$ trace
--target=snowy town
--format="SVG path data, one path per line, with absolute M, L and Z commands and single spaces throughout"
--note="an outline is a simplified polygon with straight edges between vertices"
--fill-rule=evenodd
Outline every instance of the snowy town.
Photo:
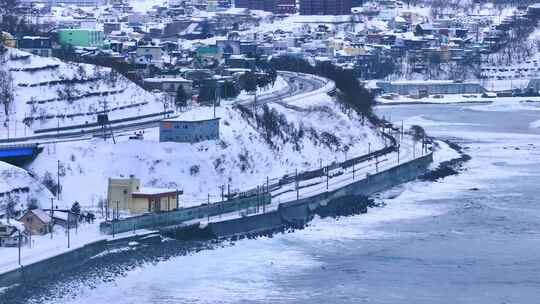
M 447 259 L 466 256 L 465 260 L 447 262 L 466 265 L 502 236 L 487 227 L 473 237 L 467 234 L 481 224 L 510 218 L 496 213 L 513 207 L 493 207 L 490 203 L 515 200 L 507 195 L 523 198 L 524 219 L 540 212 L 528 204 L 538 188 L 518 179 L 536 180 L 540 127 L 540 1 L 522 0 L 0 0 L 0 304 L 37 303 L 202 303 L 323 302 L 358 303 L 364 295 L 351 282 L 377 292 L 370 294 L 373 303 L 441 302 L 447 291 L 431 284 L 437 270 L 424 264 L 412 266 L 417 283 L 399 281 L 407 270 L 403 264 L 371 260 L 370 247 L 408 259 L 416 247 L 397 250 L 399 241 L 430 242 L 417 254 L 436 264 L 435 252 L 444 251 L 441 236 L 452 239 Z M 338 299 L 314 291 L 323 273 L 305 278 L 307 296 L 271 280 L 289 270 L 304 277 L 306 269 L 329 272 L 345 265 L 334 265 L 341 253 L 360 250 L 363 255 L 349 258 L 359 265 L 368 256 L 364 278 L 330 274 L 335 284 L 347 284 L 347 291 L 334 286 Z M 527 302 L 535 292 L 517 282 L 503 290 L 479 279 L 453 303 Z M 370 281 L 381 276 L 394 283 L 395 299 Z M 511 255 L 496 246 L 485 265 L 508 262 L 497 260 Z M 516 191 L 502 191 L 505 177 L 516 175 Z M 539 245 L 528 237 L 507 251 Z M 125 292 L 141 290 L 125 298 L 108 291 L 113 284 Z M 165 280 L 151 285 L 168 296 L 158 297 L 142 280 Z M 475 284 L 490 285 L 490 296 L 479 296 Z M 211 268 L 222 252 L 230 267 Z M 405 285 L 422 286 L 430 297 L 423 298 Z M 464 252 L 468 238 L 479 241 L 475 252 Z M 472 277 L 490 277 L 482 267 L 471 269 Z M 277 288 L 275 293 L 254 293 L 267 283 Z M 536 236 L 533 219 L 528 227 L 514 228 Z M 525 272 L 516 270 L 508 281 L 521 281 Z M 470 216 L 466 230 L 454 215 Z M 200 294 L 204 285 L 213 286 L 207 295 Z M 459 210 L 450 201 L 469 204 Z M 413 221 L 428 222 L 421 230 Z M 259 263 L 274 270 L 255 268 Z M 253 275 L 243 268 L 259 269 Z M 491 273 L 505 272 L 493 266 Z

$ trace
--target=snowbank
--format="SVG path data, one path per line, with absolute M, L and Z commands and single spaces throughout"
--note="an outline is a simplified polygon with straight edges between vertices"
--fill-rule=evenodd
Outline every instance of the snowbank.
M 161 96 L 149 93 L 111 69 L 85 64 L 65 63 L 58 59 L 36 56 L 14 49 L 9 49 L 0 59 L 2 63 L 1 69 L 8 72 L 13 80 L 14 101 L 10 109 L 9 133 L 11 137 L 18 136 L 31 135 L 32 130 L 61 126 L 96 122 L 96 112 L 102 111 L 106 107 L 109 112 L 110 119 L 117 119 L 161 112 L 163 108 Z M 7 137 L 7 129 L 3 127 L 0 131 L 0 137 Z M 0 119 L 3 123 L 7 119 L 2 111 Z
M 296 170 L 302 171 L 320 168 L 321 162 L 326 164 L 367 153 L 368 149 L 377 149 L 383 146 L 383 142 L 369 124 L 363 124 L 356 114 L 343 112 L 335 102 L 322 93 L 319 98 L 312 98 L 303 105 L 299 100 L 292 105 L 270 104 L 266 110 L 277 116 L 282 123 L 273 133 L 268 130 L 248 113 L 234 106 L 223 106 L 216 109 L 217 117 L 221 117 L 220 128 L 220 140 L 195 143 L 158 143 L 158 129 L 146 129 L 145 140 L 129 140 L 121 134 L 117 134 L 117 144 L 97 139 L 82 142 L 58 143 L 55 149 L 49 148 L 47 153 L 40 154 L 29 168 L 41 176 L 49 172 L 56 172 L 56 159 L 60 159 L 66 175 L 60 178 L 64 189 L 62 195 L 67 207 L 76 200 L 86 207 L 97 207 L 100 199 L 106 198 L 107 177 L 133 174 L 140 178 L 144 186 L 184 189 L 184 195 L 181 199 L 181 205 L 186 206 L 204 203 L 210 194 L 212 200 L 217 200 L 221 194 L 220 186 L 230 184 L 232 189 L 247 189 L 266 182 L 266 178 L 279 178 Z M 179 118 L 187 120 L 212 118 L 213 108 L 197 107 L 181 114 Z M 262 118 L 265 111 L 260 106 L 257 110 L 258 117 Z

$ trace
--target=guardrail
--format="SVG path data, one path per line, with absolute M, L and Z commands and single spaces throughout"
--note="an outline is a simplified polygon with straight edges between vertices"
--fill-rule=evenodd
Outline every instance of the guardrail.
M 308 92 L 289 97 L 284 99 L 284 102 L 290 102 L 298 100 L 307 98 L 321 94 L 325 94 L 331 92 L 336 89 L 335 82 L 329 79 L 314 75 L 299 73 L 295 73 L 298 75 L 302 75 L 302 77 L 309 79 L 313 81 L 316 81 L 324 83 L 324 86 L 313 91 Z M 286 73 L 292 73 L 291 71 Z
M 270 193 L 288 184 L 295 183 L 325 176 L 332 170 L 341 168 L 345 169 L 350 167 L 397 151 L 399 148 L 397 141 L 394 137 L 383 130 L 380 134 L 390 141 L 390 145 L 383 148 L 364 155 L 349 159 L 343 162 L 335 163 L 320 169 L 302 172 L 294 176 L 283 176 L 271 184 L 268 182 L 258 187 L 241 192 L 244 196 L 215 203 L 201 205 L 163 213 L 152 213 L 120 220 L 102 222 L 100 226 L 101 233 L 111 234 L 140 229 L 154 228 L 165 226 L 179 225 L 192 220 L 234 212 L 255 207 L 258 208 L 271 204 L 272 197 Z M 308 77 L 316 81 L 327 81 L 323 87 L 308 93 L 298 95 L 304 98 L 308 97 L 312 94 L 319 94 L 323 91 L 331 90 L 335 89 L 335 82 L 316 76 L 304 74 L 304 77 Z M 396 130 L 384 120 L 374 119 L 374 123 L 380 127 Z
M 178 225 L 188 221 L 216 216 L 227 213 L 238 212 L 252 208 L 263 208 L 271 203 L 271 198 L 268 192 L 262 192 L 257 195 L 218 202 L 218 203 L 207 204 L 191 207 L 178 209 L 173 211 L 158 213 L 150 213 L 138 216 L 131 217 L 123 219 L 108 221 L 100 223 L 100 232 L 106 234 L 113 234 L 132 231 L 140 229 L 156 229 L 160 227 Z
M 66 129 L 62 130 L 59 130 L 55 128 L 49 129 L 42 129 L 40 133 L 45 133 L 37 135 L 24 137 L 18 137 L 6 139 L 0 139 L 0 143 L 11 143 L 29 141 L 34 141 L 52 139 L 63 139 L 85 135 L 91 135 L 97 132 L 102 132 L 102 129 L 96 129 L 100 125 L 94 124 L 77 125 L 77 127 L 73 126 L 61 127 Z M 159 122 L 162 118 L 143 121 L 137 121 L 142 119 L 160 116 L 173 113 L 173 111 L 169 111 L 167 112 L 163 112 L 134 117 L 125 118 L 111 121 L 111 129 L 116 130 L 126 128 L 149 125 L 150 124 Z M 69 130 L 74 130 L 74 131 L 58 133 L 59 134 L 52 132 L 66 131 Z M 126 122 L 126 124 L 118 124 Z M 47 130 L 49 131 L 42 131 Z

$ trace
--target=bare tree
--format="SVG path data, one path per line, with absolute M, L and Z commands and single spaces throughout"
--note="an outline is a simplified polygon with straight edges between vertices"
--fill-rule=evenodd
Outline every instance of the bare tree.
M 0 105 L 2 103 L 6 118 L 9 118 L 9 111 L 10 107 L 14 100 L 13 87 L 13 78 L 10 71 L 9 71 L 4 68 L 0 67 Z

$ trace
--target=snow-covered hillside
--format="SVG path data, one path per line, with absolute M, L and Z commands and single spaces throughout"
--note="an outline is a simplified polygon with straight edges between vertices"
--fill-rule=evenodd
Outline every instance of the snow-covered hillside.
M 56 159 L 60 159 L 62 170 L 61 184 L 63 188 L 62 198 L 67 207 L 76 200 L 87 206 L 97 207 L 100 200 L 106 198 L 107 177 L 133 174 L 140 178 L 144 185 L 151 186 L 183 189 L 182 206 L 206 202 L 209 193 L 212 201 L 218 200 L 221 192 L 219 186 L 230 184 L 232 189 L 244 190 L 265 182 L 267 176 L 272 179 L 298 171 L 319 168 L 322 160 L 324 165 L 367 153 L 368 149 L 378 149 L 384 144 L 369 124 L 363 124 L 357 114 L 342 111 L 339 105 L 326 95 L 322 94 L 311 98 L 292 102 L 287 105 L 272 104 L 257 109 L 257 119 L 253 118 L 252 108 L 242 108 L 227 106 L 217 108 L 217 116 L 221 118 L 220 141 L 207 141 L 194 144 L 184 143 L 159 143 L 156 129 L 147 130 L 143 141 L 119 138 L 116 145 L 109 141 L 97 140 L 56 144 L 56 149 L 49 148 L 50 153 L 41 153 L 29 168 L 39 176 L 56 171 Z M 212 108 L 194 108 L 180 115 L 180 119 L 199 119 L 212 118 Z M 265 122 L 265 118 L 274 118 L 272 125 Z
M 18 211 L 27 209 L 28 206 L 35 205 L 44 207 L 49 206 L 50 199 L 52 196 L 51 192 L 44 186 L 43 181 L 46 184 L 50 184 L 54 177 L 51 175 L 43 175 L 44 179 L 42 180 L 38 180 L 33 177 L 26 171 L 22 169 L 0 161 L 0 215 L 6 212 L 6 208 L 9 204 L 12 210 Z
M 12 48 L 0 56 L 0 70 L 7 72 L 12 81 L 14 96 L 14 102 L 9 106 L 10 133 L 13 138 L 15 131 L 17 136 L 29 135 L 32 130 L 69 125 L 89 123 L 96 121 L 96 112 L 102 111 L 104 103 L 110 111 L 109 115 L 110 119 L 126 118 L 146 114 L 157 113 L 163 111 L 163 105 L 159 96 L 147 92 L 111 69 L 86 64 L 66 63 L 58 59 L 35 56 Z M 0 121 L 5 122 L 7 117 L 2 109 L 0 116 Z M 7 129 L 3 127 L 0 135 L 6 136 Z

